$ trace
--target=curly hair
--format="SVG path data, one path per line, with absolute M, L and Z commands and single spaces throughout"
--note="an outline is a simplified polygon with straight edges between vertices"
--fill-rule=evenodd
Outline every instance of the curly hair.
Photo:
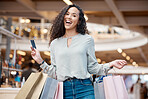
M 73 5 L 69 5 L 62 9 L 61 11 L 57 16 L 54 21 L 50 31 L 50 37 L 49 46 L 50 44 L 54 39 L 59 38 L 63 36 L 64 36 L 65 32 L 64 21 L 64 17 L 66 13 L 68 10 L 69 9 L 72 7 L 76 7 L 79 11 L 80 12 L 79 15 L 79 21 L 76 28 L 76 32 L 83 34 L 83 35 L 87 33 L 88 35 L 88 32 L 85 19 L 84 16 L 83 10 L 78 6 L 74 4 Z

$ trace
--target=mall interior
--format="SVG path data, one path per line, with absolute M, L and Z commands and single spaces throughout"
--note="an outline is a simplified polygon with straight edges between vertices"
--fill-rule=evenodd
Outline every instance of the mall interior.
M 94 38 L 95 46 L 95 53 L 97 60 L 99 64 L 104 64 L 117 59 L 121 59 L 126 60 L 128 64 L 121 69 L 114 68 L 107 73 L 114 75 L 122 75 L 125 83 L 128 94 L 129 99 L 148 99 L 148 0 L 70 0 L 8 0 L 0 0 L 0 99 L 13 99 L 16 95 L 22 86 L 22 82 L 24 82 L 28 78 L 23 77 L 23 71 L 29 71 L 29 76 L 31 72 L 39 72 L 40 70 L 39 64 L 36 63 L 31 56 L 31 45 L 30 40 L 35 40 L 36 46 L 44 60 L 49 64 L 51 64 L 49 47 L 50 31 L 53 22 L 55 18 L 64 6 L 74 4 L 72 3 L 79 5 L 84 11 L 85 15 L 85 19 L 87 23 L 88 33 Z M 138 94 L 139 98 L 135 98 Z M 137 88 L 137 83 L 139 85 Z M 29 70 L 31 66 L 31 70 Z

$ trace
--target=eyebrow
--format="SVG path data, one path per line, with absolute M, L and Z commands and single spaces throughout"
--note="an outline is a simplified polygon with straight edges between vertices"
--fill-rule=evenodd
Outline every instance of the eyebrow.
M 74 14 L 79 15 L 76 13 L 71 13 Z M 66 12 L 69 13 L 71 12 Z

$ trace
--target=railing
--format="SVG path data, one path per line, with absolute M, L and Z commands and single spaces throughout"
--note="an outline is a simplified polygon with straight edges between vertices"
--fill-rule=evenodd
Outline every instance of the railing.
M 5 29 L 1 27 L 0 28 L 0 33 L 10 37 L 13 38 L 21 39 L 21 37 Z

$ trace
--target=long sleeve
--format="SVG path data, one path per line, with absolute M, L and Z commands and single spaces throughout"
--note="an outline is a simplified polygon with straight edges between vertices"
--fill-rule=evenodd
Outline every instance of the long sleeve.
M 90 78 L 91 76 L 91 74 L 101 75 L 105 75 L 108 70 L 110 69 L 109 64 L 98 64 L 97 60 L 95 56 L 94 41 L 92 37 L 90 35 L 86 34 L 84 35 L 79 33 L 79 34 L 73 37 L 72 38 L 71 46 L 67 47 L 67 38 L 62 37 L 54 39 L 51 43 L 50 47 L 50 51 L 51 65 L 49 65 L 45 62 L 40 66 L 43 70 L 43 72 L 47 73 L 50 77 L 55 78 L 60 81 L 64 81 L 69 78 L 75 77 L 79 79 L 83 79 Z
M 53 78 L 56 78 L 56 64 L 54 52 L 54 48 L 52 43 L 51 42 L 50 49 L 50 53 L 51 65 L 49 65 L 45 62 L 41 65 L 40 66 L 43 70 L 43 72 L 49 74 L 47 75 Z
M 109 69 L 110 71 L 109 63 L 103 64 L 98 64 L 95 54 L 94 41 L 94 40 L 91 36 L 88 41 L 87 57 L 87 61 L 88 71 L 90 74 L 102 75 L 106 75 L 108 71 Z

